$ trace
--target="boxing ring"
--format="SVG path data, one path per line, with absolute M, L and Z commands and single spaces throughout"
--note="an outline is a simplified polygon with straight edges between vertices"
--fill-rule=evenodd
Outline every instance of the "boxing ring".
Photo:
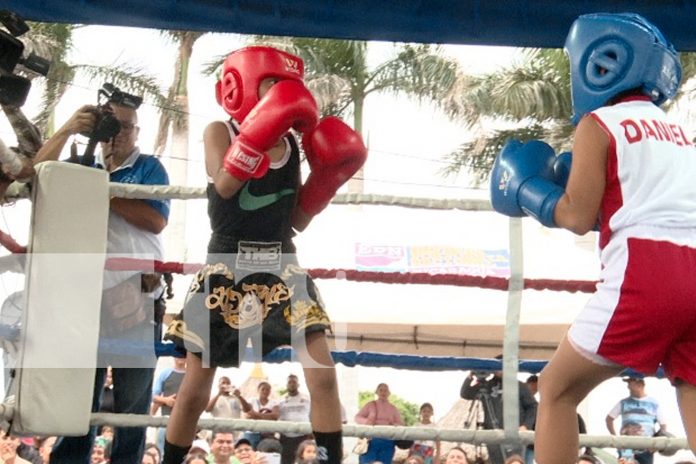
M 192 274 L 201 264 L 155 262 L 151 259 L 107 258 L 105 239 L 107 233 L 108 201 L 111 196 L 142 199 L 166 198 L 184 200 L 205 198 L 204 188 L 110 184 L 106 172 L 65 163 L 47 162 L 39 166 L 30 196 L 32 201 L 31 230 L 25 266 L 17 265 L 17 254 L 6 257 L 3 272 L 25 269 L 26 282 L 20 326 L 0 326 L 0 338 L 16 344 L 17 366 L 11 391 L 0 408 L 0 415 L 16 434 L 59 435 L 84 435 L 91 425 L 166 427 L 168 417 L 90 413 L 97 348 L 110 341 L 99 338 L 99 311 L 93 311 L 101 305 L 102 269 L 134 269 Z M 594 282 L 525 278 L 523 270 L 522 220 L 509 219 L 510 278 L 445 274 L 365 272 L 348 269 L 309 269 L 308 273 L 317 279 L 341 279 L 359 282 L 377 282 L 398 285 L 441 285 L 478 287 L 508 293 L 503 343 L 503 362 L 493 359 L 391 355 L 381 353 L 333 352 L 334 361 L 347 365 L 393 366 L 406 369 L 459 370 L 503 370 L 504 430 L 482 430 L 344 425 L 343 434 L 349 437 L 380 437 L 398 440 L 435 440 L 473 444 L 534 443 L 534 432 L 519 432 L 517 381 L 518 372 L 540 372 L 545 362 L 519 360 L 519 333 L 522 292 L 526 289 L 590 293 L 594 290 Z M 350 194 L 337 196 L 333 203 L 340 205 L 384 205 L 395 207 L 472 211 L 491 211 L 489 202 L 482 200 L 440 200 Z M 686 438 L 581 435 L 580 446 L 623 448 L 648 448 L 664 451 L 688 449 Z M 311 433 L 310 423 L 248 420 L 199 419 L 201 428 L 293 433 Z M 292 349 L 276 349 L 264 358 L 264 362 L 284 362 L 292 359 Z M 170 344 L 156 343 L 156 355 L 175 355 Z M 92 283 L 85 291 L 84 280 Z

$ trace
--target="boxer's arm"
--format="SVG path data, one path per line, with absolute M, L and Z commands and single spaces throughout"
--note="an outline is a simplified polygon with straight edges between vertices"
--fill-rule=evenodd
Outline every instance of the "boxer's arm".
M 572 160 L 572 166 L 564 195 L 560 198 L 555 211 L 555 218 L 557 225 L 582 235 L 592 230 L 597 223 L 602 199 L 606 184 L 606 177 L 607 155 L 609 144 L 609 137 L 601 127 L 592 117 L 588 116 L 582 119 L 576 129 Z
M 226 170 L 223 167 L 223 160 L 226 153 L 232 142 L 230 139 L 229 132 L 225 124 L 220 121 L 216 121 L 209 124 L 206 128 L 203 135 L 206 169 L 207 173 L 219 195 L 224 198 L 230 198 L 243 186 L 245 182 L 234 177 Z

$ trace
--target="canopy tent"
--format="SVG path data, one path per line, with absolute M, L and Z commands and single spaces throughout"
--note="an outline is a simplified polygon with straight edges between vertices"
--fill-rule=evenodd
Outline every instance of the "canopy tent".
M 656 24 L 674 43 L 678 50 L 696 50 L 696 30 L 693 26 L 693 19 L 696 15 L 696 1 L 690 0 L 651 2 L 588 0 L 580 2 L 561 2 L 554 0 L 535 0 L 522 2 L 515 0 L 383 0 L 325 1 L 295 0 L 8 0 L 0 0 L 0 7 L 14 11 L 27 19 L 39 21 L 128 26 L 164 29 L 182 29 L 242 33 L 388 41 L 532 47 L 562 47 L 570 24 L 579 14 L 598 11 L 617 12 L 631 11 L 642 14 Z
M 332 336 L 335 350 L 351 350 L 363 352 L 377 352 L 394 353 L 423 356 L 454 356 L 468 358 L 493 358 L 503 352 L 504 325 L 464 325 L 442 324 L 420 324 L 416 325 L 385 323 L 349 323 L 341 326 L 338 331 L 335 326 Z M 519 358 L 529 360 L 549 360 L 568 328 L 568 324 L 530 324 L 520 326 Z

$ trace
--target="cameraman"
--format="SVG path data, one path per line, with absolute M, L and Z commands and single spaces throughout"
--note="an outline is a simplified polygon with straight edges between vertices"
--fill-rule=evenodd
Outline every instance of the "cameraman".
M 463 383 L 460 392 L 461 398 L 468 400 L 480 400 L 484 409 L 484 421 L 483 425 L 485 430 L 503 429 L 503 386 L 502 371 L 496 371 L 492 373 L 472 371 Z M 518 381 L 519 391 L 519 427 L 520 431 L 534 430 L 536 417 L 537 403 L 526 384 Z M 490 463 L 495 464 L 504 464 L 507 457 L 513 454 L 525 455 L 522 445 L 501 444 L 501 445 L 487 445 Z M 531 462 L 533 452 L 529 450 L 527 462 Z
M 110 114 L 118 120 L 121 130 L 108 141 L 101 143 L 101 152 L 97 153 L 95 167 L 109 171 L 111 182 L 151 185 L 168 185 L 168 177 L 164 167 L 155 156 L 141 154 L 136 144 L 139 131 L 136 105 L 110 101 L 99 107 L 87 105 L 80 108 L 43 146 L 36 155 L 35 162 L 57 160 L 67 140 L 78 133 L 90 133 L 105 114 Z M 152 343 L 155 322 L 152 292 L 159 290 L 159 279 L 154 275 L 135 270 L 131 271 L 105 272 L 101 314 L 101 336 Z M 111 198 L 108 225 L 107 250 L 108 256 L 146 256 L 150 259 L 163 260 L 163 249 L 160 234 L 168 222 L 169 201 Z M 143 363 L 141 357 L 112 356 L 109 361 L 112 367 L 114 390 L 114 413 L 148 414 L 156 358 L 149 352 L 149 358 Z M 132 464 L 141 462 L 145 441 L 145 427 L 133 428 L 116 428 L 110 463 L 115 464 Z M 88 464 L 95 431 L 93 427 L 88 435 L 80 437 L 64 437 L 58 440 L 52 451 L 50 459 L 52 464 Z M 100 352 L 100 363 L 96 373 L 93 412 L 98 410 L 105 371 L 104 359 Z

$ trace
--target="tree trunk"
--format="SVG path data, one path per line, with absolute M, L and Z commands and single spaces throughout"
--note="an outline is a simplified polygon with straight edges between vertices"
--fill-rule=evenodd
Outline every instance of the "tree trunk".
M 364 105 L 364 95 L 354 95 L 354 129 L 363 137 L 363 141 L 367 143 L 362 132 L 363 113 Z M 355 193 L 360 194 L 364 193 L 364 165 L 356 173 L 353 178 L 348 181 L 348 193 Z
M 172 136 L 171 157 L 168 164 L 168 169 L 171 185 L 188 186 L 189 119 L 189 105 L 187 92 L 188 70 L 194 42 L 200 37 L 201 33 L 193 32 L 185 32 L 179 38 L 179 53 L 176 64 L 174 81 L 170 89 L 169 95 L 173 97 L 172 105 L 177 109 L 174 115 L 170 115 L 167 123 L 163 125 L 161 120 L 160 130 L 168 131 L 170 123 L 172 130 Z M 165 235 L 165 246 L 170 260 L 185 261 L 187 257 L 186 226 L 187 210 L 186 201 L 173 200 L 171 207 L 171 212 Z M 160 152 L 165 149 L 162 145 Z M 164 144 L 166 146 L 166 134 Z

